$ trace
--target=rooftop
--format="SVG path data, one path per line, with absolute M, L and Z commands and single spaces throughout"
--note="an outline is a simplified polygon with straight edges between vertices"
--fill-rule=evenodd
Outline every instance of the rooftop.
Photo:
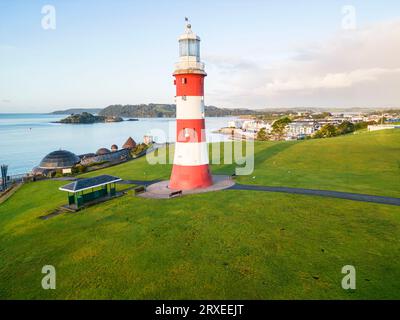
M 125 149 L 134 149 L 136 147 L 136 143 L 130 136 L 125 143 L 124 143 L 122 147 Z
M 68 184 L 63 186 L 59 188 L 59 190 L 64 191 L 75 193 L 93 188 L 102 186 L 108 184 L 114 183 L 123 180 L 118 177 L 113 176 L 109 175 L 100 175 L 100 176 L 89 178 L 84 179 L 80 179 Z
M 58 150 L 50 153 L 43 158 L 39 166 L 39 168 L 48 169 L 56 169 L 69 168 L 80 162 L 80 158 L 76 155 L 73 153 L 66 150 Z
M 101 148 L 97 150 L 96 153 L 98 155 L 102 155 L 107 154 L 112 152 L 108 149 L 106 148 Z

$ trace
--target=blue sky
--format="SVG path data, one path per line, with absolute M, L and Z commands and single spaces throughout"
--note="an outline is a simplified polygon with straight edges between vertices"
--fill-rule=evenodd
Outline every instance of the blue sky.
M 39 112 L 70 107 L 104 107 L 110 104 L 147 103 L 152 102 L 173 103 L 174 89 L 172 75 L 173 65 L 177 60 L 177 37 L 183 32 L 185 15 L 190 18 L 194 30 L 202 39 L 201 53 L 208 72 L 206 84 L 206 103 L 224 107 L 243 107 L 258 108 L 280 106 L 367 106 L 371 103 L 395 104 L 399 97 L 381 87 L 382 79 L 390 79 L 390 84 L 399 84 L 398 64 L 383 49 L 379 54 L 372 52 L 366 57 L 359 57 L 352 68 L 351 63 L 328 56 L 330 52 L 336 52 L 336 58 L 342 51 L 351 56 L 359 54 L 357 48 L 368 47 L 381 32 L 388 34 L 397 29 L 400 16 L 400 1 L 234 1 L 171 1 L 85 0 L 43 1 L 1 0 L 0 5 L 0 112 Z M 341 8 L 345 5 L 353 5 L 356 10 L 357 30 L 343 32 Z M 56 30 L 44 30 L 41 25 L 43 6 L 49 4 L 56 8 Z M 363 93 L 371 91 L 371 85 L 379 94 L 375 101 Z M 383 41 L 392 50 L 390 37 Z M 364 61 L 365 65 L 358 65 L 358 61 Z M 397 33 L 390 35 L 396 39 Z

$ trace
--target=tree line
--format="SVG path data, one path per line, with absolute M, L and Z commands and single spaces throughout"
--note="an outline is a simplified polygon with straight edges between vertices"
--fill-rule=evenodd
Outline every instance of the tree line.
M 153 118 L 157 117 L 162 118 L 171 118 L 176 117 L 176 104 L 140 104 L 138 105 L 112 105 L 107 107 L 99 112 L 99 116 L 116 116 L 130 118 L 128 117 L 145 118 Z M 259 111 L 239 108 L 235 109 L 220 108 L 213 106 L 205 106 L 205 116 L 212 117 L 228 116 L 251 115 L 256 115 L 262 113 Z

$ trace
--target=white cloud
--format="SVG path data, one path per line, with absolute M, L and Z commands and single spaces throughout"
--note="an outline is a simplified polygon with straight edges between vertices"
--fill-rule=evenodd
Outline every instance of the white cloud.
M 215 78 L 212 82 L 212 90 L 209 94 L 209 99 L 214 103 L 229 106 L 249 106 L 254 107 L 277 106 L 384 106 L 400 106 L 400 20 L 372 25 L 361 29 L 340 32 L 328 40 L 322 43 L 305 44 L 293 50 L 291 57 L 268 65 L 247 60 L 242 57 L 232 57 L 224 58 L 211 56 L 206 60 L 210 70 Z
M 265 88 L 261 90 L 267 94 L 276 94 L 282 91 L 301 90 L 326 89 L 347 88 L 354 86 L 354 85 L 369 81 L 376 81 L 382 76 L 400 73 L 400 68 L 393 69 L 373 68 L 368 69 L 361 69 L 352 71 L 345 73 L 330 73 L 320 76 L 303 76 L 287 80 L 274 80 L 266 84 Z

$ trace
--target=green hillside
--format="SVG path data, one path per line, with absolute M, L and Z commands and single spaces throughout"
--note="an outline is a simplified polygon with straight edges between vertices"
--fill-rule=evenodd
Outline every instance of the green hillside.
M 74 214 L 64 214 L 45 221 L 36 218 L 53 210 L 66 202 L 66 195 L 57 188 L 66 182 L 54 181 L 43 181 L 25 185 L 0 207 L 0 298 L 69 299 L 93 298 L 116 299 L 282 299 L 345 299 L 400 298 L 400 263 L 397 258 L 400 253 L 400 207 L 318 197 L 232 190 L 189 196 L 167 200 L 143 199 L 128 195 Z M 329 139 L 294 142 L 269 142 L 256 144 L 255 171 L 250 177 L 238 177 L 238 182 L 265 185 L 290 186 L 355 192 L 400 197 L 400 131 L 388 130 Z M 148 165 L 144 157 L 127 163 L 89 174 L 110 173 L 126 179 L 150 180 L 168 178 L 171 165 Z M 341 267 L 353 264 L 357 271 L 357 290 L 347 292 L 341 288 Z M 54 265 L 57 271 L 57 290 L 43 290 L 41 286 L 41 268 L 45 265 Z M 233 165 L 213 165 L 213 173 L 233 173 Z
M 176 117 L 176 108 L 175 104 L 159 104 L 149 103 L 151 104 L 127 105 L 111 105 L 101 110 L 99 113 L 100 116 L 129 117 L 141 117 L 145 118 L 160 117 Z M 230 109 L 232 108 L 220 108 L 213 106 L 205 106 L 205 115 L 209 117 L 237 116 L 242 115 L 258 115 L 263 114 L 263 112 L 242 108 Z
M 238 181 L 242 183 L 252 183 L 262 185 L 299 187 L 353 192 L 389 196 L 400 197 L 400 130 L 386 130 L 373 132 L 365 132 L 321 140 L 319 139 L 304 141 L 271 143 L 269 149 L 259 144 L 256 149 L 256 162 L 254 174 L 243 177 Z

